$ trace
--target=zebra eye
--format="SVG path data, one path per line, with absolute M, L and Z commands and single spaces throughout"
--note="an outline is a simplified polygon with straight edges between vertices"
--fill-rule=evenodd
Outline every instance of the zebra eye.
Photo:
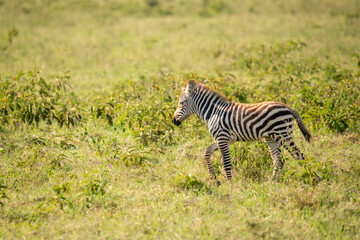
M 183 105 L 185 103 L 182 101 L 178 104 Z

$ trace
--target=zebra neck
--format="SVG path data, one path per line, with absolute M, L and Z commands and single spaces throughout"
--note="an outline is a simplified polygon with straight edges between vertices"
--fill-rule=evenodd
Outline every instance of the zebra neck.
M 229 103 L 223 97 L 219 95 L 215 92 L 205 89 L 204 91 L 198 91 L 195 95 L 194 97 L 194 101 L 196 105 L 196 114 L 207 123 L 212 116 L 220 111 L 222 111 Z

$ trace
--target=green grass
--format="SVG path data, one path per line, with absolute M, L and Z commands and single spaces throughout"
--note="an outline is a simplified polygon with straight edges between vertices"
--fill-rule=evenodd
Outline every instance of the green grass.
M 0 0 L 0 239 L 150 239 L 273 239 L 358 239 L 360 227 L 360 47 L 360 4 L 357 0 L 335 1 L 331 0 L 315 1 L 230 1 L 222 0 L 196 1 L 164 0 L 130 1 L 29 0 L 20 1 Z M 226 182 L 219 153 L 215 153 L 212 159 L 222 185 L 218 187 L 209 177 L 203 158 L 204 149 L 213 142 L 204 123 L 194 116 L 178 128 L 171 124 L 171 117 L 176 108 L 181 88 L 191 78 L 205 83 L 233 100 L 248 103 L 273 100 L 287 103 L 299 112 L 313 136 L 312 144 L 307 143 L 297 129 L 295 140 L 307 157 L 304 169 L 285 152 L 286 165 L 278 182 L 271 182 L 272 166 L 266 144 L 262 142 L 236 143 L 231 148 L 234 178 L 231 183 Z

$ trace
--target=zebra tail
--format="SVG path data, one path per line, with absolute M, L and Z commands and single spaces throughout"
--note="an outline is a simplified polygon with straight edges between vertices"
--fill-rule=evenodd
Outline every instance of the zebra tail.
M 311 136 L 310 132 L 307 130 L 299 114 L 293 109 L 289 108 L 291 112 L 291 113 L 294 117 L 295 118 L 300 129 L 306 141 L 310 142 L 312 137 Z

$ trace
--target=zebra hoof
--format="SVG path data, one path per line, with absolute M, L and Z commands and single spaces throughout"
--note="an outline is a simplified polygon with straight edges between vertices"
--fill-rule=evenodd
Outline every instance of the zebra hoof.
M 211 181 L 211 185 L 216 185 L 218 188 L 221 184 L 221 182 L 220 181 L 216 179 L 212 179 Z

